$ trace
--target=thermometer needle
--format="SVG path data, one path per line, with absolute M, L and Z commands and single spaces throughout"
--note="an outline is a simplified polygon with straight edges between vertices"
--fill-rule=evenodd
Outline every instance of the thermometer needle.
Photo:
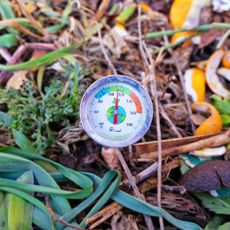
M 114 120 L 113 124 L 118 124 L 118 90 L 117 92 L 116 99 L 114 113 L 113 122 Z

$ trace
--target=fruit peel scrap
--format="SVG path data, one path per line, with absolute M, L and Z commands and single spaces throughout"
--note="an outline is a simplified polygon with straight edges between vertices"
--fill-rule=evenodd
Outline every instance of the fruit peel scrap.
M 217 74 L 217 69 L 224 55 L 224 51 L 222 49 L 218 49 L 220 50 L 215 51 L 208 60 L 206 68 L 206 80 L 209 87 L 214 93 L 222 97 L 226 98 L 230 98 L 230 91 L 224 87 L 219 78 Z
M 222 120 L 220 115 L 216 108 L 210 104 L 206 102 L 197 102 L 192 105 L 192 109 L 196 110 L 198 106 L 203 106 L 207 107 L 210 111 L 211 112 L 211 116 L 206 119 L 195 131 L 195 135 L 196 135 L 214 134 L 220 132 L 222 129 Z
M 199 102 L 204 100 L 205 96 L 205 75 L 203 71 L 197 68 L 190 68 L 192 69 L 187 69 L 184 75 L 185 85 L 185 89 L 188 95 L 190 95 L 192 98 L 193 102 Z
M 171 8 L 170 13 L 170 19 L 172 27 L 176 29 L 193 29 L 199 25 L 199 21 L 201 9 L 206 6 L 210 5 L 211 1 L 209 0 L 175 0 Z

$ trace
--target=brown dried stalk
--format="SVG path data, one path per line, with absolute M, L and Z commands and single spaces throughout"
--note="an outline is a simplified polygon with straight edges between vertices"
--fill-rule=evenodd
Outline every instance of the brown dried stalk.
M 100 20 L 102 18 L 109 6 L 111 1 L 109 0 L 103 0 L 101 3 L 97 12 L 96 15 L 97 20 Z
M 177 128 L 171 120 L 165 111 L 162 105 L 160 104 L 159 106 L 161 115 L 165 120 L 168 124 L 168 125 L 175 135 L 176 136 L 180 138 L 182 137 L 178 130 L 177 129 Z
M 39 21 L 38 21 L 26 10 L 25 3 L 21 0 L 16 0 L 23 14 L 27 19 L 28 17 L 28 19 L 34 27 L 44 35 L 47 35 L 47 33 Z
M 158 195 L 158 206 L 161 207 L 161 186 L 162 180 L 161 176 L 162 170 L 161 147 L 161 135 L 160 118 L 158 102 L 158 98 L 157 91 L 155 75 L 155 68 L 153 60 L 151 55 L 146 46 L 145 41 L 141 39 L 142 35 L 141 26 L 141 10 L 139 5 L 138 10 L 138 30 L 139 44 L 139 48 L 141 52 L 142 57 L 146 66 L 146 68 L 149 72 L 149 76 L 151 83 L 151 91 L 152 95 L 154 98 L 154 103 L 155 107 L 157 132 L 158 150 L 159 157 L 158 160 L 158 169 L 157 167 L 158 175 L 158 187 L 157 191 Z M 159 218 L 160 225 L 160 229 L 163 230 L 164 228 L 163 218 Z
M 215 147 L 223 145 L 230 143 L 230 129 L 225 132 L 205 139 L 199 140 L 195 142 L 184 145 L 179 146 L 171 147 L 162 151 L 162 156 L 164 157 L 171 156 L 175 156 L 181 153 L 189 152 L 206 148 Z M 153 160 L 157 159 L 158 155 L 156 151 L 152 152 L 144 154 L 141 155 L 141 158 L 151 159 Z
M 65 221 L 57 217 L 50 204 L 49 203 L 49 199 L 47 195 L 45 198 L 45 201 L 48 212 L 50 213 L 50 215 L 54 221 L 62 224 L 67 227 L 69 227 L 74 230 L 83 230 L 83 228 L 77 227 L 73 225 L 72 225 Z
M 123 156 L 118 148 L 115 148 L 115 150 L 117 157 L 119 160 L 123 168 L 131 186 L 134 192 L 135 196 L 142 200 L 145 200 L 144 196 L 141 194 L 136 184 L 135 178 L 132 175 L 129 168 L 124 159 Z M 147 229 L 152 230 L 154 230 L 154 227 L 152 222 L 151 217 L 144 215 L 144 217 L 147 227 Z
M 170 139 L 162 140 L 162 149 L 167 149 L 171 147 L 177 147 L 183 145 L 189 144 L 200 140 L 205 139 L 209 137 L 217 135 L 217 134 L 211 134 L 207 135 L 193 136 L 188 137 L 178 138 L 174 138 Z M 153 152 L 157 150 L 157 141 L 150 141 L 152 142 L 139 143 L 135 144 L 135 146 L 137 154 L 141 154 Z
M 14 19 L 5 19 L 0 21 L 0 25 L 4 27 L 11 27 L 28 35 L 35 38 L 40 39 L 41 39 L 41 36 L 34 33 L 22 26 L 23 25 L 18 24 L 16 20 Z

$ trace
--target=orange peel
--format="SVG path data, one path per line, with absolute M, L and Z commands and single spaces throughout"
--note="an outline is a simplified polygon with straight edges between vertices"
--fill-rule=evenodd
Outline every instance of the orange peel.
M 225 68 L 229 68 L 230 70 L 230 49 L 228 52 L 227 50 L 224 54 L 223 58 L 222 59 L 222 63 Z
M 224 55 L 224 51 L 222 49 L 218 49 L 220 50 L 215 51 L 208 60 L 207 62 L 206 69 L 206 80 L 209 87 L 214 93 L 218 95 L 226 98 L 230 98 L 230 91 L 224 87 L 219 78 L 217 74 L 217 69 Z
M 202 106 L 206 107 L 210 110 L 211 114 L 195 131 L 195 135 L 199 135 L 214 134 L 220 132 L 222 129 L 222 120 L 220 115 L 216 108 L 209 103 L 205 102 L 197 102 L 192 105 L 192 109 L 195 110 L 199 107 Z
M 174 34 L 171 39 L 171 43 L 179 42 L 180 41 L 193 35 L 197 33 L 194 31 L 186 31 L 184 32 L 179 32 Z M 191 39 L 189 40 L 188 40 L 190 44 L 192 43 Z
M 176 29 L 192 29 L 198 26 L 199 24 L 200 13 L 202 8 L 210 4 L 210 0 L 174 0 L 174 1 L 170 10 L 170 14 L 169 16 L 172 27 Z
M 147 12 L 152 10 L 150 6 L 146 3 L 145 2 L 141 2 L 140 4 L 139 2 L 139 5 L 141 9 L 143 12 Z
M 184 73 L 185 87 L 186 93 L 191 96 L 193 101 L 195 102 L 199 102 L 204 100 L 205 96 L 205 72 L 197 68 L 193 68 L 191 69 L 186 70 L 185 75 Z

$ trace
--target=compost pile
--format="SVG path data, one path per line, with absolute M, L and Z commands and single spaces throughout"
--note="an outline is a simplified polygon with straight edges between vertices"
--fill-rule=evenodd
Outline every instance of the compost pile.
M 230 98 L 230 2 L 217 0 L 132 1 L 100 0 L 40 0 L 36 1 L 22 0 L 0 0 L 0 176 L 0 228 L 4 230 L 29 229 L 162 229 L 215 229 L 224 230 L 230 229 Z M 129 76 L 141 83 L 148 92 L 152 100 L 154 111 L 152 123 L 146 135 L 135 145 L 120 149 L 125 161 L 120 161 L 116 149 L 103 147 L 90 139 L 83 129 L 79 115 L 79 109 L 82 96 L 86 89 L 96 80 L 104 76 L 117 74 Z

